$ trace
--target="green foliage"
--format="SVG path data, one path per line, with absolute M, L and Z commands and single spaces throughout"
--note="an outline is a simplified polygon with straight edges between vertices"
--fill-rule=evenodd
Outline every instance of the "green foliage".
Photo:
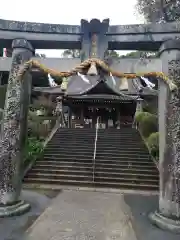
M 149 114 L 148 112 L 139 112 L 135 115 L 135 119 L 137 123 L 140 123 L 142 121 L 143 117 Z
M 68 50 L 64 50 L 64 52 L 62 54 L 63 57 L 72 58 L 80 58 L 80 55 L 81 51 L 77 49 L 66 49 Z
M 52 116 L 53 110 L 55 109 L 56 105 L 57 104 L 53 103 L 51 99 L 44 96 L 40 96 L 37 100 L 36 98 L 30 108 L 28 116 L 28 135 L 32 137 L 36 137 L 38 139 L 45 139 L 48 135 L 51 130 L 54 126 L 56 121 L 56 117 Z M 42 112 L 42 116 L 37 116 L 37 110 L 39 110 Z
M 160 22 L 164 21 L 167 22 L 178 21 L 180 18 L 180 0 L 167 1 L 161 0 L 137 0 L 137 9 L 140 14 L 144 16 L 145 19 L 149 22 Z
M 157 100 L 152 100 L 150 101 L 149 101 L 145 103 L 144 103 L 143 107 L 143 111 L 145 112 L 149 112 L 149 113 L 157 115 L 158 113 L 158 105 Z
M 32 115 L 35 113 L 30 113 L 31 115 L 28 120 L 28 135 L 37 139 L 45 139 L 47 137 L 51 130 L 54 126 L 56 122 L 56 117 L 50 117 L 42 116 Z
M 43 146 L 42 142 L 38 140 L 34 137 L 31 137 L 27 138 L 27 139 L 24 151 L 24 162 L 33 162 L 39 157 L 40 157 L 43 151 Z
M 129 53 L 128 53 L 125 55 L 121 55 L 120 58 L 144 58 L 146 59 L 151 58 L 155 58 L 157 57 L 157 53 L 155 52 L 138 51 L 134 51 Z
M 151 134 L 150 135 L 147 139 L 147 143 L 153 157 L 158 158 L 159 156 L 159 132 L 155 132 Z
M 53 102 L 52 99 L 43 95 L 41 96 L 39 96 L 38 99 L 34 99 L 33 104 L 34 105 L 30 106 L 30 109 L 37 110 L 44 110 L 44 111 L 43 115 L 46 116 L 52 116 L 52 113 L 56 106 L 56 103 Z
M 146 112 L 141 112 L 136 115 L 136 122 L 138 123 L 139 127 L 140 130 L 143 136 L 143 137 L 148 138 L 151 133 L 159 131 L 158 130 L 158 120 L 156 115 Z

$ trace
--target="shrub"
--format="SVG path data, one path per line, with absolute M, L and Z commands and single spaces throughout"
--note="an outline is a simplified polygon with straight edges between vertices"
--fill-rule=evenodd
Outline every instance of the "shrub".
M 147 115 L 148 114 L 150 113 L 147 112 L 139 112 L 135 115 L 135 119 L 137 123 L 140 123 L 142 121 L 143 117 Z
M 45 124 L 41 122 L 36 121 L 38 122 L 30 121 L 29 119 L 28 124 L 28 135 L 29 137 L 33 137 L 37 139 L 45 139 L 48 135 L 51 129 L 49 122 L 48 124 Z
M 27 138 L 27 139 L 24 151 L 24 162 L 32 162 L 34 161 L 42 154 L 43 150 L 43 146 L 42 142 L 38 140 L 34 137 L 30 137 L 32 138 Z
M 140 122 L 140 126 L 142 134 L 145 138 L 149 137 L 150 134 L 154 132 L 157 132 L 158 131 L 158 127 L 157 118 L 155 115 L 150 114 L 149 116 L 144 116 L 141 123 Z
M 148 137 L 147 142 L 148 146 L 153 157 L 158 158 L 159 156 L 159 134 L 160 133 L 157 132 L 153 133 Z
M 136 122 L 138 123 L 139 127 L 140 130 L 143 136 L 143 137 L 148 138 L 151 133 L 159 131 L 158 130 L 158 120 L 156 115 L 146 112 L 141 112 L 136 115 Z

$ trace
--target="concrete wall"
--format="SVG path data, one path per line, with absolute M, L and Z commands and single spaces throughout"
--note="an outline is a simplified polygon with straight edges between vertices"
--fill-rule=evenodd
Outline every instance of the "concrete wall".
M 162 67 L 161 60 L 159 59 L 149 59 L 145 60 L 135 59 L 120 59 L 118 60 L 114 60 L 111 66 L 112 69 L 126 73 L 147 72 L 162 71 Z M 44 58 L 46 59 L 38 58 L 34 58 L 39 61 L 46 66 L 53 69 L 60 71 L 66 71 L 70 70 L 80 64 L 81 60 L 77 58 L 73 59 L 65 58 L 67 59 L 61 58 Z M 5 58 L 1 57 L 0 60 L 0 71 L 8 71 L 10 70 L 11 62 L 11 58 Z

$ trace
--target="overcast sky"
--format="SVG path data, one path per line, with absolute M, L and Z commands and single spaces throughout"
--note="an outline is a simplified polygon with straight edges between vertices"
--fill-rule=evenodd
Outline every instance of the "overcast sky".
M 89 20 L 93 18 L 98 18 L 101 20 L 108 18 L 110 19 L 110 24 L 113 25 L 138 24 L 143 22 L 142 18 L 137 15 L 135 9 L 136 0 L 112 0 L 108 1 L 96 0 L 91 0 L 87 1 L 83 0 L 48 0 L 44 1 L 40 0 L 1 0 L 0 9 L 0 18 L 3 19 L 15 20 L 24 21 L 39 22 L 61 24 L 66 24 L 79 25 L 81 19 L 85 19 Z M 60 52 L 56 50 L 41 50 L 40 53 L 45 53 L 49 57 L 59 57 Z

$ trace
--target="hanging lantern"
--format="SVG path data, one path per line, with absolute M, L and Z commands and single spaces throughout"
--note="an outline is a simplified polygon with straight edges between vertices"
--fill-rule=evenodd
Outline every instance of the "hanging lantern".
M 139 96 L 136 100 L 136 109 L 135 116 L 139 113 L 143 111 L 143 108 L 142 103 L 143 99 Z

